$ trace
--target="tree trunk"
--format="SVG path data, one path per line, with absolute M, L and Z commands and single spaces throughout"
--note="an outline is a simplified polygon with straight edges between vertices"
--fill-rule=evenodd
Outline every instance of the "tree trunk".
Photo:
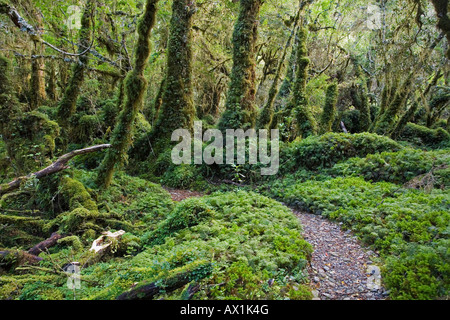
M 381 115 L 379 119 L 375 124 L 373 128 L 374 132 L 380 135 L 387 134 L 392 128 L 395 123 L 395 119 L 406 102 L 408 96 L 410 92 L 410 87 L 412 80 L 413 73 L 412 72 L 397 91 L 392 102 L 386 107 L 385 112 Z
M 34 47 L 31 54 L 32 56 L 31 63 L 32 67 L 31 78 L 31 87 L 30 85 L 31 93 L 31 97 L 30 101 L 32 110 L 37 109 L 46 98 L 45 81 L 45 74 L 44 70 L 45 66 L 44 60 L 42 56 L 44 52 L 44 44 L 39 41 L 34 41 Z M 34 8 L 31 10 L 37 24 L 37 30 L 40 34 L 43 28 L 42 17 L 40 13 L 39 13 Z
M 320 127 L 320 133 L 324 133 L 331 132 L 332 126 L 335 119 L 337 99 L 338 97 L 338 88 L 337 83 L 333 83 L 328 86 L 326 93 L 326 99 L 324 108 L 321 116 Z
M 62 148 L 64 150 L 68 142 L 68 133 L 71 116 L 76 112 L 76 102 L 84 80 L 84 72 L 88 65 L 89 61 L 86 50 L 89 48 L 91 40 L 91 21 L 94 10 L 95 0 L 88 0 L 81 20 L 81 28 L 79 32 L 79 46 L 78 53 L 80 54 L 85 53 L 79 56 L 79 62 L 73 66 L 71 78 L 69 80 L 62 98 L 59 104 L 57 114 L 58 118 L 58 122 L 61 128 L 62 138 L 63 143 Z
M 195 109 L 193 101 L 192 70 L 192 57 L 191 42 L 192 20 L 193 15 L 196 11 L 194 1 L 188 0 L 173 0 L 172 15 L 169 40 L 167 50 L 167 73 L 164 80 L 164 86 L 161 105 L 158 117 L 149 137 L 150 141 L 154 142 L 154 152 L 157 155 L 164 151 L 170 145 L 172 132 L 177 129 L 181 128 L 189 130 L 193 130 L 193 124 L 195 113 Z
M 435 9 L 438 21 L 437 26 L 440 29 L 444 32 L 447 39 L 448 43 L 450 43 L 450 19 L 448 15 L 448 12 L 449 4 L 448 0 L 431 0 L 432 3 Z M 447 59 L 450 59 L 450 47 L 447 51 L 446 56 L 447 54 Z
M 28 176 L 19 177 L 8 183 L 0 185 L 0 195 L 10 192 L 20 187 L 21 183 L 31 178 L 31 177 L 35 177 L 38 179 L 55 173 L 64 170 L 68 168 L 67 164 L 69 160 L 75 157 L 75 156 L 94 152 L 108 148 L 112 146 L 108 144 L 104 144 L 82 149 L 73 151 L 58 158 L 58 160 L 49 166 L 37 172 L 27 175 Z
M 234 28 L 233 39 L 233 66 L 230 85 L 227 98 L 225 105 L 226 109 L 219 122 L 219 130 L 224 131 L 227 129 L 247 129 L 255 126 L 257 111 L 255 104 L 255 96 L 256 92 L 255 85 L 256 78 L 255 73 L 255 47 L 257 39 L 257 32 L 260 8 L 262 3 L 262 0 L 240 0 L 240 13 Z
M 38 256 L 40 253 L 53 246 L 56 245 L 56 244 L 58 240 L 63 238 L 64 236 L 61 235 L 57 233 L 53 233 L 49 238 L 39 243 L 32 248 L 28 250 L 28 253 L 32 255 Z
M 130 72 L 125 81 L 125 97 L 124 106 L 118 118 L 117 124 L 114 129 L 111 140 L 111 148 L 106 155 L 99 169 L 97 180 L 97 184 L 102 187 L 108 187 L 112 180 L 114 169 L 116 164 L 122 164 L 126 157 L 129 146 L 130 147 L 132 140 L 133 125 L 137 115 L 141 107 L 146 89 L 147 83 L 144 77 L 144 71 L 147 64 L 151 49 L 150 38 L 151 31 L 155 23 L 157 7 L 156 6 L 158 0 L 147 0 L 147 2 L 144 14 L 138 25 L 138 38 L 135 53 L 134 69 Z
M 26 264 L 36 264 L 43 260 L 42 258 L 36 256 L 24 251 L 18 250 L 12 251 L 0 251 L 0 270 L 5 270 L 7 271 L 18 266 Z
M 146 282 L 140 284 L 135 288 L 123 293 L 116 298 L 118 300 L 151 300 L 162 291 L 166 292 L 170 292 L 182 287 L 192 281 L 197 281 L 211 274 L 212 269 L 210 262 L 203 262 L 194 262 L 183 267 L 172 270 L 166 278 L 155 282 L 145 283 Z
M 274 103 L 279 91 L 278 90 L 278 86 L 281 76 L 281 72 L 283 68 L 288 49 L 289 48 L 297 26 L 299 20 L 301 8 L 297 14 L 295 18 L 291 33 L 286 43 L 281 57 L 278 66 L 273 82 L 269 91 L 268 99 L 265 105 L 261 111 L 258 117 L 256 128 L 259 129 L 270 128 L 272 123 L 274 112 Z
M 307 55 L 306 38 L 307 40 L 307 30 L 304 28 L 300 28 L 297 34 L 297 40 L 296 61 L 297 69 L 291 101 L 286 107 L 294 111 L 297 123 L 297 136 L 304 138 L 317 133 L 317 123 L 310 109 L 306 95 L 306 87 L 308 79 L 308 73 L 310 61 Z

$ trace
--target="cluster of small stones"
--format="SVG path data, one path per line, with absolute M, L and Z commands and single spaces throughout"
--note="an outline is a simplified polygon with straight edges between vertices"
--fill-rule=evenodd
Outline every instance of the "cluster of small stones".
M 308 270 L 310 276 L 313 295 L 315 300 L 382 300 L 387 298 L 388 293 L 382 286 L 380 269 L 375 263 L 378 259 L 377 253 L 363 247 L 355 236 L 349 231 L 343 231 L 338 224 L 317 215 L 294 212 L 299 218 L 303 226 L 303 237 L 313 246 L 314 250 Z

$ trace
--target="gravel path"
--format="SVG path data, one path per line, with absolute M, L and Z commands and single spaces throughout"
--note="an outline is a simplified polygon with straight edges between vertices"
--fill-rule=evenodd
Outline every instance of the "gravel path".
M 379 268 L 373 264 L 373 260 L 378 256 L 372 251 L 363 248 L 356 237 L 352 235 L 349 231 L 344 232 L 337 224 L 317 215 L 302 213 L 294 211 L 301 221 L 304 230 L 303 236 L 314 248 L 311 263 L 308 268 L 314 295 L 316 300 L 378 300 L 385 299 L 387 295 L 380 284 L 381 276 Z
M 348 231 L 343 231 L 338 224 L 317 215 L 303 213 L 293 210 L 294 214 L 299 218 L 303 227 L 303 238 L 313 246 L 314 250 L 310 264 L 308 268 L 314 300 L 380 300 L 385 299 L 387 295 L 381 284 L 381 276 L 379 268 L 372 261 L 378 256 L 373 251 L 363 248 L 356 237 Z M 187 198 L 203 196 L 202 193 L 186 190 L 164 188 L 171 194 L 173 201 L 180 201 Z

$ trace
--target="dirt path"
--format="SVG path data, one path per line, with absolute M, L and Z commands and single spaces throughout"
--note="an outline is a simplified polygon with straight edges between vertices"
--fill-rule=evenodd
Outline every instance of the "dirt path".
M 169 192 L 171 196 L 173 201 L 178 202 L 183 200 L 187 198 L 196 197 L 200 197 L 205 195 L 199 192 L 187 190 L 174 189 L 172 188 L 164 187 L 165 190 Z
M 303 227 L 303 237 L 313 246 L 314 250 L 308 271 L 315 300 L 380 300 L 388 296 L 380 285 L 381 276 L 379 268 L 373 264 L 373 260 L 377 255 L 373 252 L 362 247 L 356 237 L 349 232 L 344 232 L 339 225 L 318 215 L 308 214 L 293 210 L 294 214 L 299 218 Z M 187 198 L 203 196 L 201 192 L 164 188 L 171 194 L 173 201 L 181 201 Z
M 303 226 L 303 236 L 314 248 L 311 263 L 308 269 L 315 299 L 328 300 L 376 300 L 385 299 L 386 295 L 380 284 L 381 277 L 379 268 L 373 264 L 373 260 L 377 255 L 373 252 L 362 247 L 357 238 L 349 232 L 344 232 L 339 225 L 320 216 L 311 214 L 301 213 L 295 210 L 294 212 L 299 218 Z

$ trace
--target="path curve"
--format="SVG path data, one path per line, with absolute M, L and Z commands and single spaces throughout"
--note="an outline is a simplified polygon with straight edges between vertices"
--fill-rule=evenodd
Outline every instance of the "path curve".
M 387 294 L 380 284 L 381 276 L 379 268 L 373 264 L 373 260 L 377 257 L 376 253 L 363 247 L 355 236 L 348 231 L 343 231 L 338 224 L 318 215 L 310 214 L 292 210 L 295 215 L 299 218 L 303 227 L 303 238 L 315 248 L 308 268 L 310 283 L 315 300 L 381 300 L 386 298 Z M 199 192 L 169 188 L 165 187 L 174 201 L 178 202 L 187 198 L 204 196 Z
M 379 268 L 372 261 L 378 257 L 376 253 L 363 247 L 355 236 L 349 231 L 343 231 L 338 224 L 318 215 L 303 213 L 293 210 L 294 214 L 299 218 L 303 227 L 303 238 L 312 245 L 314 249 L 308 270 L 314 295 L 316 300 L 381 300 L 386 298 L 387 294 L 381 285 L 381 276 Z

